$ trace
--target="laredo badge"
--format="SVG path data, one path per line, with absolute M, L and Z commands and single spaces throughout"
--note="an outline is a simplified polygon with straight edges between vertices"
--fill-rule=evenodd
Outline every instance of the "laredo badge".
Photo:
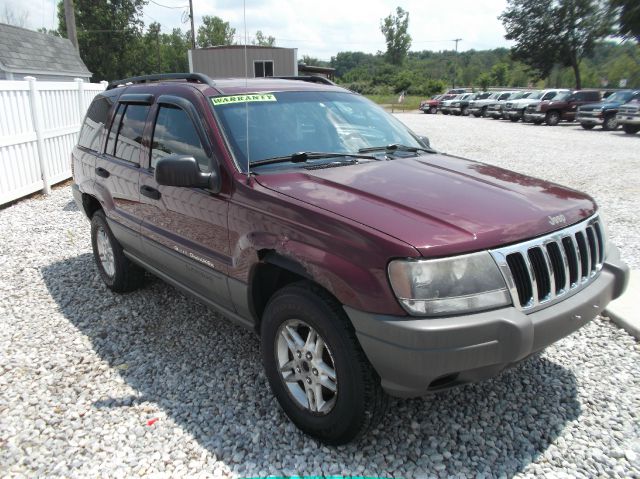
M 238 95 L 218 97 L 210 98 L 214 106 L 224 105 L 229 104 L 236 103 L 259 102 L 273 102 L 277 101 L 275 95 L 271 94 L 248 94 L 244 95 Z

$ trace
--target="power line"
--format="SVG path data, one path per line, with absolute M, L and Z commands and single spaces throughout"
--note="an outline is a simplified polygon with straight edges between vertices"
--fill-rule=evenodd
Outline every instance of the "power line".
M 156 0 L 150 0 L 150 2 L 158 6 L 170 9 L 181 9 L 189 7 L 187 6 L 189 5 L 177 6 L 172 6 L 164 5 L 155 1 Z

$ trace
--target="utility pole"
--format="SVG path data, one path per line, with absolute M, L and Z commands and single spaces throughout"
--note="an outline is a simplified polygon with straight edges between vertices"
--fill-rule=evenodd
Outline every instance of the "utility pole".
M 77 37 L 74 8 L 73 5 L 73 0 L 64 0 L 65 20 L 66 24 L 67 36 L 77 51 L 79 52 Z
M 196 50 L 195 49 L 196 47 L 195 32 L 194 24 L 193 5 L 193 0 L 189 0 L 190 16 L 191 27 L 192 43 L 192 49 Z
M 452 88 L 455 88 L 456 75 L 457 69 L 457 56 L 458 46 L 458 42 L 462 40 L 461 38 L 457 38 L 452 40 L 455 44 L 455 59 L 454 72 L 453 77 Z

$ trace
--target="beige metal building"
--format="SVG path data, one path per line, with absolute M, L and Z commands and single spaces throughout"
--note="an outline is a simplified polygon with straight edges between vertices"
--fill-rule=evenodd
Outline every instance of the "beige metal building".
M 231 45 L 229 46 L 218 46 L 189 50 L 188 55 L 190 72 L 202 73 L 214 78 L 243 77 L 247 74 L 249 78 L 271 76 L 298 76 L 297 48 L 270 47 L 250 45 L 246 46 L 246 65 L 245 61 L 245 45 Z

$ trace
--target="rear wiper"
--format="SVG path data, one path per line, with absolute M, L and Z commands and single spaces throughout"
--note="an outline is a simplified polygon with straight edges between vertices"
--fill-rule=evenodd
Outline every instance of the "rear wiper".
M 274 157 L 251 162 L 251 166 L 257 166 L 278 163 L 284 162 L 303 163 L 309 160 L 317 159 L 334 158 L 343 157 L 348 158 L 379 160 L 375 157 L 370 155 L 343 153 L 345 152 L 298 152 L 290 155 Z
M 403 151 L 416 153 L 417 152 L 422 151 L 430 153 L 435 153 L 435 150 L 429 148 L 415 147 L 408 146 L 400 144 L 390 144 L 388 145 L 363 148 L 357 150 L 361 153 L 380 151 L 384 150 L 386 152 Z

